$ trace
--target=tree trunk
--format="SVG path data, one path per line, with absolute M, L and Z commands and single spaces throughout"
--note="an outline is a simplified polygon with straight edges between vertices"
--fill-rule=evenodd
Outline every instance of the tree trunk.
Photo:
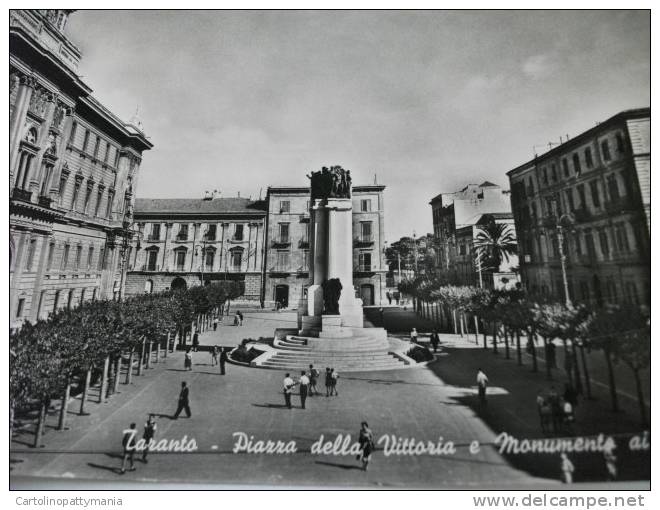
M 538 366 L 536 346 L 536 332 L 532 331 L 528 333 L 529 342 L 531 350 L 533 365 L 532 372 L 538 372 Z
M 583 391 L 582 380 L 580 371 L 578 358 L 574 340 L 571 340 L 572 360 L 575 376 L 575 389 L 578 395 L 582 395 Z
M 517 356 L 517 364 L 522 367 L 522 354 L 521 350 L 520 331 L 516 329 L 515 334 L 516 338 Z
M 110 361 L 109 355 L 104 359 L 104 364 L 103 368 L 101 385 L 99 397 L 99 403 L 103 403 L 106 397 L 108 382 L 108 372 Z
M 548 380 L 552 380 L 552 371 L 551 373 L 552 367 L 550 362 L 551 360 L 550 359 L 548 347 L 548 342 L 546 337 L 543 337 L 544 348 L 545 362 L 547 378 Z
M 484 320 L 483 327 L 483 334 L 482 332 L 483 338 L 483 348 L 487 350 L 488 349 L 487 342 L 487 324 Z
M 82 396 L 81 395 L 81 400 L 79 412 L 80 415 L 85 415 L 85 405 L 87 400 L 89 389 L 91 378 L 91 368 L 88 368 L 85 374 L 85 378 Z
M 120 352 L 115 363 L 115 377 L 113 383 L 114 387 L 113 388 L 113 394 L 114 394 L 118 393 L 119 379 L 120 379 L 122 363 L 122 353 Z
M 603 349 L 606 358 L 606 362 L 608 371 L 608 378 L 609 384 L 610 394 L 612 405 L 612 412 L 619 412 L 618 397 L 616 389 L 616 385 L 611 356 L 609 350 Z
M 588 399 L 592 399 L 591 385 L 589 372 L 588 369 L 584 347 L 582 342 L 579 347 L 580 347 L 580 352 L 583 371 L 585 379 L 585 385 Z
M 166 339 L 166 343 L 163 356 L 165 358 L 167 358 L 168 352 L 170 347 L 170 343 L 171 333 L 168 329 Z
M 33 447 L 36 448 L 40 447 L 45 426 L 47 408 L 46 410 L 46 403 L 42 401 L 40 408 L 38 420 L 36 427 L 34 440 Z
M 160 340 L 159 339 L 156 343 L 156 350 L 155 363 L 159 363 L 160 358 L 161 354 L 160 355 L 161 349 L 161 345 L 162 341 Z
M 14 412 L 15 407 L 12 399 L 12 401 L 10 405 L 10 414 L 9 433 L 9 437 L 10 443 L 11 443 L 13 436 L 13 430 L 15 411 Z
M 503 334 L 505 346 L 505 359 L 510 359 L 509 335 L 507 330 L 505 326 L 503 329 Z
M 461 338 L 463 337 L 464 333 L 463 323 L 462 312 L 458 310 L 457 314 L 460 330 L 460 334 Z
M 133 366 L 134 352 L 134 348 L 132 347 L 129 354 L 128 364 L 127 371 L 127 376 L 125 382 L 125 384 L 131 384 L 132 380 Z
M 145 356 L 146 343 L 146 339 L 142 338 L 141 352 L 140 355 L 138 366 L 138 371 L 136 375 L 141 376 L 143 371 L 143 367 Z
M 639 369 L 633 368 L 634 377 L 635 379 L 636 389 L 638 401 L 640 408 L 640 414 L 641 422 L 642 426 L 646 427 L 648 423 L 647 416 L 646 407 L 643 394 L 641 378 L 639 373 Z
M 153 343 L 154 342 L 150 341 L 148 342 L 147 343 L 147 347 L 146 364 L 146 368 L 149 369 L 151 368 L 152 349 Z
M 458 334 L 458 327 L 456 319 L 456 310 L 454 309 L 451 310 L 452 315 L 452 319 L 454 331 L 454 334 Z
M 477 315 L 473 315 L 473 319 L 475 328 L 475 344 L 477 344 L 478 346 L 479 340 L 479 328 L 478 319 Z
M 492 324 L 493 330 L 493 334 L 492 332 L 493 338 L 493 353 L 497 355 L 498 353 L 498 347 L 497 343 L 498 339 L 498 327 L 497 323 L 493 323 L 495 324 Z
M 58 426 L 57 430 L 64 430 L 66 427 L 66 420 L 68 411 L 68 407 L 70 395 L 71 385 L 70 377 L 68 377 L 64 392 L 62 396 L 59 417 Z

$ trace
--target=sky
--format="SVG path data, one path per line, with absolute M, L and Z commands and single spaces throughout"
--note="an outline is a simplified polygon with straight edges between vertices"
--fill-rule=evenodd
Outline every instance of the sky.
M 527 161 L 566 134 L 574 136 L 622 110 L 650 105 L 650 16 L 645 11 L 109 11 L 75 11 L 67 25 L 68 36 L 84 53 L 79 70 L 97 99 L 126 121 L 137 110 L 154 148 L 143 155 L 136 196 L 149 198 L 202 197 L 206 190 L 218 189 L 223 196 L 265 197 L 268 185 L 307 185 L 306 173 L 336 164 L 351 170 L 354 184 L 385 184 L 385 236 L 390 243 L 407 234 L 432 232 L 431 197 L 487 180 L 508 188 L 507 171 Z

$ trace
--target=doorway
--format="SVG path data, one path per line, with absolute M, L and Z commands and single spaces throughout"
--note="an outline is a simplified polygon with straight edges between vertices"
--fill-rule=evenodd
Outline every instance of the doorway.
M 171 288 L 173 290 L 182 290 L 187 288 L 187 286 L 186 282 L 183 278 L 179 277 L 177 277 L 172 281 Z
M 360 288 L 360 296 L 363 302 L 363 306 L 370 306 L 374 305 L 374 286 L 371 284 L 363 284 Z
M 288 308 L 289 290 L 289 286 L 281 284 L 280 285 L 276 285 L 275 290 L 275 299 L 277 309 L 284 308 Z

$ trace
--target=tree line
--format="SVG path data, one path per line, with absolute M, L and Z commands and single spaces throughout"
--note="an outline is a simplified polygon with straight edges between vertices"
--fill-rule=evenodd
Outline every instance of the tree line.
M 398 290 L 413 297 L 415 309 L 447 330 L 462 335 L 472 329 L 477 339 L 482 334 L 484 349 L 489 349 L 488 337 L 494 353 L 503 348 L 507 360 L 511 358 L 511 350 L 515 348 L 518 365 L 523 365 L 521 339 L 526 339 L 524 348 L 532 357 L 532 371 L 538 371 L 537 346 L 543 345 L 545 353 L 545 370 L 548 378 L 552 378 L 553 360 L 548 354 L 548 344 L 556 338 L 562 342 L 565 354 L 565 369 L 569 383 L 579 392 L 591 399 L 591 386 L 585 352 L 594 349 L 602 351 L 607 367 L 610 398 L 613 411 L 619 412 L 614 365 L 620 361 L 630 368 L 634 377 L 642 424 L 648 424 L 648 419 L 640 372 L 650 365 L 650 315 L 647 307 L 630 304 L 613 304 L 601 307 L 593 307 L 582 304 L 572 305 L 532 298 L 523 289 L 497 290 L 468 286 L 454 286 L 439 278 L 420 277 L 402 281 Z M 474 325 L 469 326 L 470 318 Z
M 117 391 L 121 376 L 125 372 L 124 384 L 130 384 L 135 371 L 141 376 L 145 367 L 149 367 L 155 354 L 155 362 L 173 350 L 176 341 L 183 345 L 194 328 L 203 330 L 208 327 L 213 316 L 221 312 L 227 301 L 244 295 L 244 283 L 231 281 L 193 287 L 188 289 L 141 295 L 119 301 L 101 300 L 86 302 L 75 308 L 59 310 L 34 323 L 26 322 L 21 329 L 10 334 L 10 432 L 13 428 L 15 413 L 23 413 L 36 408 L 39 414 L 35 434 L 34 446 L 39 446 L 44 429 L 46 413 L 53 399 L 61 398 L 58 431 L 65 428 L 69 402 L 73 386 L 81 392 L 79 414 L 84 414 L 93 375 L 101 377 L 99 402 L 104 402 Z

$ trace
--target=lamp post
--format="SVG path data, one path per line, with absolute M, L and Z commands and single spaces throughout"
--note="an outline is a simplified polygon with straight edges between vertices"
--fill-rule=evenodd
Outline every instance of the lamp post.
M 554 214 L 555 222 L 554 226 L 557 233 L 557 239 L 564 290 L 565 298 L 565 303 L 567 307 L 572 307 L 572 302 L 570 298 L 570 294 L 567 276 L 566 261 L 566 254 L 564 250 L 564 229 L 571 228 L 574 223 L 573 215 L 566 213 L 558 217 Z M 557 209 L 557 198 L 552 199 L 553 214 Z
M 417 249 L 416 231 L 414 229 L 413 232 L 413 246 L 414 266 L 414 276 L 417 277 L 418 270 Z
M 138 239 L 138 244 L 143 234 L 141 231 L 134 231 L 130 229 L 131 224 L 128 220 L 124 220 L 122 227 L 122 239 L 120 247 L 120 274 L 119 297 L 119 301 L 122 301 L 124 296 L 126 271 L 128 250 L 130 244 L 134 237 Z

